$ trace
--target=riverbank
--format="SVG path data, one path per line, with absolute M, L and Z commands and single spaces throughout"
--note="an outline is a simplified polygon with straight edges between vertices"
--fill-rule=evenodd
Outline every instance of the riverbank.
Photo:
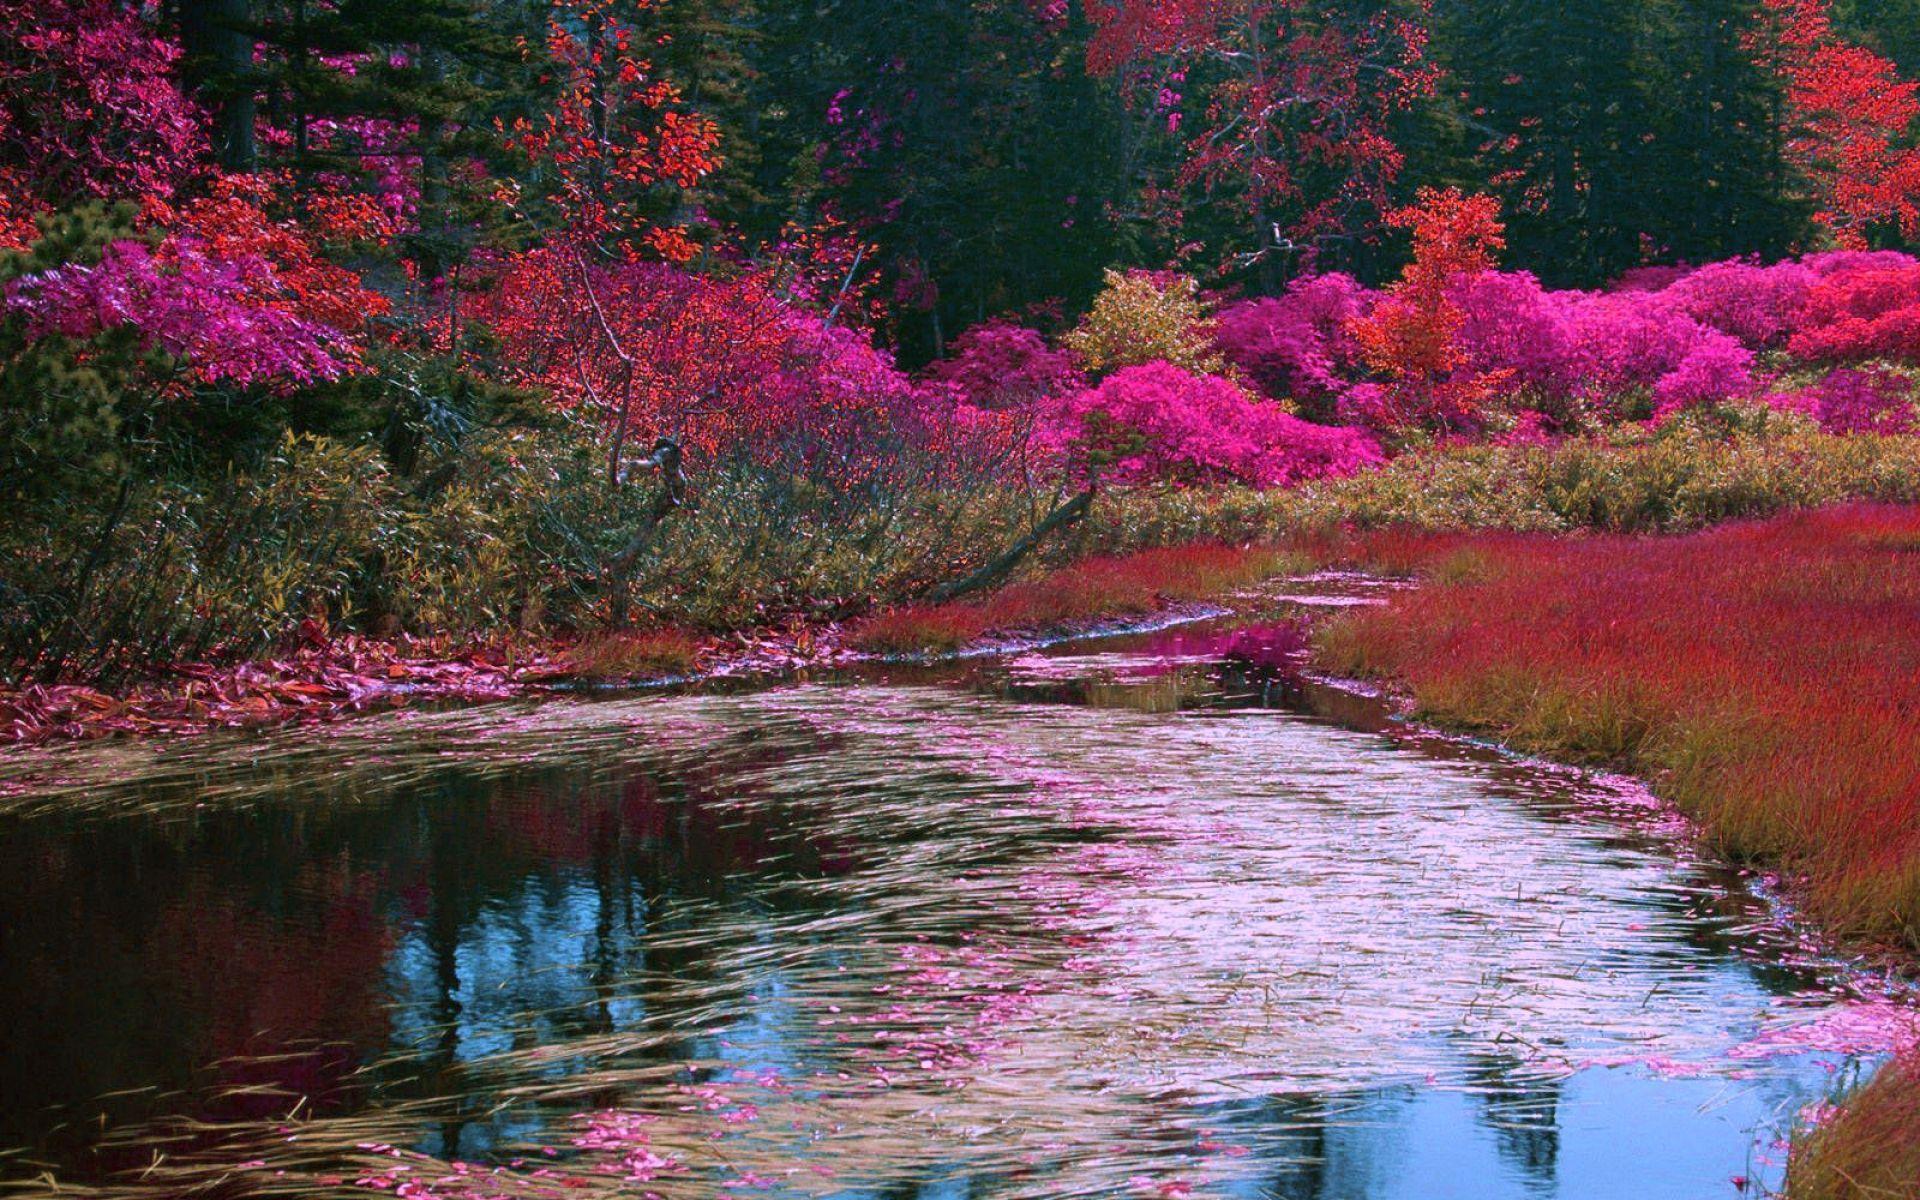
M 112 611 L 60 607 L 54 626 L 15 611 L 14 680 L 54 674 L 61 684 L 0 687 L 0 744 L 269 724 L 333 717 L 400 703 L 483 701 L 579 682 L 779 671 L 851 654 L 931 654 L 1027 627 L 1077 628 L 1086 621 L 1138 615 L 1236 584 L 1218 564 L 1185 570 L 1207 547 L 1280 547 L 1298 569 L 1354 557 L 1387 572 L 1408 571 L 1433 552 L 1435 529 L 1668 532 L 1853 499 L 1912 501 L 1919 476 L 1914 438 L 1771 430 L 1722 437 L 1668 427 L 1540 446 L 1450 446 L 1404 455 L 1382 469 L 1290 489 L 1113 487 L 1080 520 L 1040 546 L 1013 585 L 971 600 L 928 608 L 902 600 L 967 572 L 1029 528 L 1032 514 L 1013 494 L 922 495 L 907 526 L 876 531 L 833 525 L 743 535 L 739 520 L 764 509 L 741 481 L 705 479 L 702 501 L 663 528 L 659 563 L 634 579 L 629 601 L 650 623 L 638 634 L 611 632 L 577 561 L 557 564 L 535 548 L 489 539 L 482 571 L 451 570 L 471 557 L 408 550 L 407 595 L 383 595 L 371 620 L 366 601 L 307 589 L 300 569 L 274 558 L 260 579 L 229 580 L 209 561 L 178 562 L 131 545 L 113 554 L 139 586 L 104 581 L 90 593 Z M 68 655 L 56 671 L 36 651 L 57 626 L 60 642 L 97 628 L 99 657 Z M 349 554 L 326 579 L 362 578 Z M 348 492 L 323 490 L 342 512 L 356 512 Z M 373 636 L 402 624 L 412 636 Z
M 76 685 L 34 685 L 0 692 L 0 744 L 26 745 L 117 736 L 178 736 L 225 728 L 260 728 L 331 721 L 391 707 L 493 702 L 587 687 L 638 687 L 839 667 L 876 658 L 952 653 L 977 642 L 1016 643 L 1086 632 L 1215 600 L 1277 574 L 1308 568 L 1302 553 L 1272 548 L 1202 545 L 1090 558 L 1001 589 L 982 599 L 888 610 L 854 622 L 808 621 L 722 634 L 663 627 L 561 640 L 520 637 L 467 646 L 448 639 L 376 639 L 307 627 L 287 652 L 254 662 L 176 665 L 115 692 Z
M 1803 901 L 1820 882 L 1823 848 L 1737 841 L 1739 804 L 1711 804 L 1713 748 L 1736 766 L 1764 745 L 1775 776 L 1806 775 L 1803 802 L 1814 804 L 1848 763 L 1898 766 L 1859 741 L 1808 767 L 1795 756 L 1833 748 L 1808 734 L 1808 713 L 1857 731 L 1882 703 L 1909 713 L 1898 687 L 1911 645 L 1883 627 L 1917 611 L 1901 572 L 1920 543 L 1920 512 L 1857 507 L 1722 529 L 1682 538 L 1585 538 L 1393 531 L 1299 539 L 1287 548 L 1194 546 L 1088 559 L 1023 580 L 977 600 L 889 610 L 849 623 L 816 622 L 723 637 L 670 629 L 545 644 L 526 641 L 467 650 L 445 644 L 310 636 L 283 657 L 224 669 L 192 668 L 123 696 L 49 690 L 66 715 L 44 738 L 186 733 L 226 726 L 298 724 L 396 705 L 478 703 L 576 690 L 738 676 L 774 676 L 894 657 L 941 657 L 1213 611 L 1266 580 L 1337 562 L 1417 578 L 1422 586 L 1389 592 L 1389 603 L 1319 619 L 1320 666 L 1392 682 L 1423 721 L 1486 735 L 1546 757 L 1629 769 L 1696 819 L 1713 848 L 1736 859 L 1785 865 Z M 1920 1083 L 1912 1063 L 1897 1063 L 1797 1140 L 1792 1195 L 1797 1198 L 1909 1196 L 1920 1117 Z M 1800 905 L 1828 927 L 1909 956 L 1912 943 L 1892 934 L 1869 935 L 1816 903 Z M 1685 776 L 1658 751 L 1675 740 L 1697 752 Z M 1806 832 L 1791 812 L 1767 822 L 1745 812 L 1755 828 Z M 1688 707 L 1714 700 L 1712 724 Z M 1846 809 L 1818 829 L 1846 829 Z M 1752 708 L 1743 721 L 1730 720 L 1735 700 Z M 1897 829 L 1897 811 L 1876 829 Z M 1697 789 L 1676 794 L 1676 777 Z
M 1781 869 L 1808 915 L 1846 941 L 1909 964 L 1920 945 L 1920 575 L 1920 509 L 1852 506 L 1664 539 L 1553 539 L 1506 535 L 1405 540 L 1398 551 L 1425 581 L 1382 607 L 1343 614 L 1318 630 L 1316 662 L 1331 672 L 1387 680 L 1407 693 L 1414 716 L 1443 727 L 1478 732 L 1530 753 L 1630 771 L 1698 823 L 1712 846 L 1734 860 Z M 1920 1194 L 1920 1072 L 1902 1063 L 1866 1089 L 1834 1121 L 1807 1133 L 1796 1154 L 1794 1197 L 1907 1197 Z

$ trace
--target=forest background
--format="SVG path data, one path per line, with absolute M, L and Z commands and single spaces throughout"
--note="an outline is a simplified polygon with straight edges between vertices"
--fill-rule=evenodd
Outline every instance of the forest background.
M 1920 235 L 1920 2 L 1646 0 L 1566 6 L 1507 0 L 916 0 L 173 0 L 0 0 L 0 671 L 11 683 L 98 682 L 321 644 L 344 630 L 465 640 L 649 625 L 713 630 L 824 620 L 993 583 L 1034 561 L 1345 523 L 1666 529 L 1847 497 L 1912 498 L 1920 263 L 1904 252 Z

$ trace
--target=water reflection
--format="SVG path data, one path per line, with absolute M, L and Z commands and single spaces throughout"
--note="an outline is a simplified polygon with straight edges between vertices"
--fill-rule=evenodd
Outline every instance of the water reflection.
M 1286 639 L 1267 636 L 1224 671 L 1217 646 L 1165 636 L 919 679 L 372 719 L 328 736 L 275 743 L 217 742 L 147 754 L 142 783 L 110 784 L 128 752 L 62 765 L 84 804 L 21 806 L 0 824 L 0 898 L 0 1142 L 25 1146 L 16 1175 L 44 1165 L 120 1194 L 170 1194 L 217 1179 L 226 1192 L 374 1191 L 525 1196 L 634 1189 L 670 1197 L 742 1193 L 849 1196 L 1644 1197 L 1731 1194 L 1733 1175 L 1773 1178 L 1774 1132 L 1855 1063 L 1845 1051 L 1747 1054 L 1755 1036 L 1821 1019 L 1844 1006 L 1790 964 L 1719 874 L 1605 818 L 1608 795 L 1575 777 L 1266 708 Z

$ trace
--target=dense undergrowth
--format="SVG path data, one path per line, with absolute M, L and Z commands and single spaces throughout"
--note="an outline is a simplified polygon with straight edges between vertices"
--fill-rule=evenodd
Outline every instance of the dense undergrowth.
M 1736 524 L 1680 538 L 1542 538 L 1511 534 L 1388 539 L 1381 549 L 1399 565 L 1419 564 L 1426 583 L 1382 609 L 1347 615 L 1321 630 L 1319 660 L 1335 672 L 1391 677 L 1408 688 L 1421 715 L 1444 724 L 1486 731 L 1526 751 L 1633 770 L 1698 821 L 1707 839 L 1734 858 L 1784 869 L 1808 912 L 1841 936 L 1912 950 L 1920 947 L 1920 737 L 1920 509 L 1852 505 L 1765 522 Z M 1920 1190 L 1920 1069 L 1906 1061 L 1881 1074 L 1831 1120 L 1802 1135 L 1793 1160 L 1790 1194 L 1796 1197 L 1910 1197 Z
M 1103 552 L 1196 540 L 1257 541 L 1331 532 L 1344 527 L 1553 532 L 1680 532 L 1734 520 L 1857 500 L 1897 503 L 1920 500 L 1920 441 L 1906 437 L 1825 434 L 1792 422 L 1769 422 L 1738 432 L 1682 427 L 1528 446 L 1463 444 L 1402 456 L 1381 469 L 1279 492 L 1234 488 L 1132 491 L 1107 495 L 1081 529 L 1062 544 L 1064 553 Z
M 0 651 L 20 678 L 73 678 L 113 685 L 160 664 L 264 655 L 320 628 L 455 635 L 466 639 L 593 634 L 608 627 L 616 583 L 635 627 L 726 630 L 793 619 L 830 620 L 906 603 L 992 555 L 1029 529 L 1055 498 L 1007 479 L 969 486 L 927 461 L 902 454 L 893 473 L 852 491 L 740 459 L 693 475 L 686 504 L 646 537 L 620 580 L 608 566 L 651 522 L 657 485 L 649 478 L 610 487 L 591 448 L 591 433 L 565 426 L 493 432 L 429 462 L 433 491 L 392 472 L 374 449 L 319 436 L 288 437 L 252 471 L 203 482 L 182 478 L 14 506 L 5 534 L 10 567 L 0 593 Z M 1031 564 L 1042 570 L 1168 546 L 1296 543 L 1326 538 L 1343 528 L 1672 531 L 1848 500 L 1920 501 L 1920 440 L 1905 436 L 1831 435 L 1777 420 L 1743 431 L 1682 427 L 1533 446 L 1461 445 L 1406 455 L 1375 471 L 1288 488 L 1131 486 L 1103 489 L 1085 519 L 1042 544 Z M 1141 600 L 1116 596 L 1107 611 L 1080 616 L 1136 612 Z M 964 620 L 922 647 L 960 638 Z

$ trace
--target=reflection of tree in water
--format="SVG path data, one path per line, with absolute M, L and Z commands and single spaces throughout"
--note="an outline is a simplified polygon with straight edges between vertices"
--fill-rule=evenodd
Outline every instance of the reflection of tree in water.
M 31 869 L 0 872 L 0 954 L 12 983 L 0 1005 L 0 1093 L 7 1096 L 0 1145 L 35 1145 L 58 1161 L 74 1161 L 102 1127 L 184 1111 L 214 1122 L 339 1111 L 364 1097 L 362 1067 L 400 1041 L 419 1055 L 399 1093 L 459 1095 L 463 1060 L 504 1045 L 611 1032 L 631 981 L 648 971 L 694 981 L 709 973 L 697 937 L 654 952 L 644 944 L 655 908 L 669 908 L 683 927 L 728 894 L 754 865 L 777 855 L 786 870 L 819 870 L 822 856 L 777 816 L 710 802 L 734 769 L 775 764 L 786 751 L 775 742 L 708 758 L 681 778 L 650 771 L 551 770 L 504 784 L 449 771 L 431 784 L 233 809 L 210 807 L 189 821 L 98 819 L 77 827 L 54 817 L 0 827 L 0 856 Z M 457 1106 L 438 1132 L 451 1151 L 471 1141 Z M 517 971 L 515 949 L 546 952 Z M 507 931 L 513 938 L 482 945 L 481 930 Z M 509 986 L 474 989 L 481 970 Z M 99 1100 L 130 1087 L 141 1094 Z
M 721 982 L 712 956 L 724 939 L 702 936 L 702 926 L 727 927 L 758 889 L 742 881 L 772 857 L 789 870 L 818 869 L 819 854 L 781 815 L 714 799 L 729 772 L 712 765 L 683 774 L 632 773 L 616 780 L 583 779 L 577 772 L 554 772 L 478 798 L 457 789 L 421 809 L 428 831 L 422 868 L 429 911 L 412 953 L 404 946 L 391 965 L 402 1013 L 399 1040 L 422 1058 L 421 1093 L 446 1099 L 435 1152 L 450 1158 L 482 1152 L 504 1133 L 487 1086 L 469 1074 L 469 1064 L 502 1053 L 606 1038 L 611 1034 L 698 1027 L 689 1017 L 694 998 Z M 683 1056 L 685 1034 L 618 1043 L 620 1051 L 664 1062 Z M 750 757 L 754 766 L 775 766 L 786 754 L 772 746 Z M 595 1104 L 617 1103 L 617 1090 L 589 1095 Z M 607 1065 L 581 1059 L 572 1070 Z M 471 1127 L 485 1111 L 489 1128 Z
M 1393 755 L 1370 774 L 1350 743 L 1287 720 L 1232 729 L 1233 741 L 1311 782 L 1281 800 L 1240 790 L 1245 764 L 1224 746 L 1220 722 L 1187 722 L 1147 740 L 1144 717 L 859 694 L 852 704 L 797 689 L 681 722 L 677 749 L 637 747 L 661 727 L 597 724 L 586 754 L 529 749 L 509 773 L 449 761 L 411 770 L 411 781 L 320 799 L 301 791 L 240 811 L 218 805 L 168 826 L 102 821 L 98 855 L 65 828 L 0 825 L 0 851 L 46 867 L 42 883 L 0 879 L 0 903 L 29 914 L 28 947 L 71 991 L 109 977 L 150 993 L 114 1002 L 175 1039 L 164 1047 L 181 1064 L 203 1063 L 217 1045 L 242 1047 L 222 1069 L 333 1101 L 287 1150 L 270 1120 L 173 1172 L 204 1178 L 256 1159 L 324 1179 L 383 1143 L 437 1155 L 418 1169 L 547 1146 L 577 1179 L 604 1183 L 624 1143 L 576 1141 L 581 1132 L 621 1128 L 683 1169 L 667 1195 L 697 1200 L 734 1173 L 775 1177 L 801 1163 L 833 1171 L 821 1194 L 938 1200 L 984 1194 L 1116 1194 L 1132 1185 L 1304 1200 L 1410 1195 L 1433 1178 L 1486 1178 L 1488 1195 L 1578 1190 L 1579 1152 L 1561 1158 L 1560 1085 L 1535 1082 L 1485 1040 L 1508 1025 L 1488 1017 L 1458 1027 L 1459 1042 L 1397 1057 L 1402 1032 L 1455 1027 L 1455 980 L 1406 966 L 1434 961 L 1380 933 L 1428 921 L 1446 938 L 1460 917 L 1419 856 L 1338 859 L 1330 876 L 1295 869 L 1329 822 L 1328 777 L 1354 796 L 1337 828 L 1379 822 L 1378 845 L 1426 831 L 1400 814 L 1430 812 L 1500 848 L 1516 828 L 1460 774 L 1418 772 Z M 109 1005 L 97 1001 L 81 1022 L 0 998 L 52 1043 L 36 1066 L 47 1074 L 106 1045 L 90 1094 L 156 1072 L 116 1057 Z M 1355 867 L 1388 916 L 1379 927 L 1316 926 L 1300 899 L 1345 902 L 1325 881 Z M 1714 982 L 1678 936 L 1601 945 L 1657 981 Z M 1622 874 L 1627 916 L 1685 923 L 1687 895 Z M 335 1033 L 347 1052 L 297 1073 L 270 1040 L 304 1027 Z M 1558 857 L 1521 852 L 1492 859 L 1512 880 L 1566 869 Z M 1541 927 L 1516 896 L 1488 892 L 1476 914 Z M 230 1011 L 205 989 L 229 957 L 249 960 L 221 982 L 249 1005 Z M 1376 1087 L 1382 1065 L 1398 1080 L 1439 1065 L 1446 1084 Z M 1476 894 L 1488 864 L 1476 860 L 1459 887 Z M 334 1084 L 349 1073 L 376 1086 L 355 1095 Z M 1192 845 L 1191 871 L 1167 869 Z
M 1476 1119 L 1493 1134 L 1498 1153 L 1537 1194 L 1555 1195 L 1561 1143 L 1559 1111 L 1564 1085 L 1562 1079 L 1528 1072 L 1519 1060 L 1487 1053 L 1470 1054 L 1467 1081 L 1482 1102 Z
M 1312 1094 L 1299 1096 L 1274 1096 L 1261 1101 L 1252 1122 L 1266 1127 L 1263 1136 L 1271 1147 L 1277 1134 L 1279 1139 L 1275 1150 L 1271 1152 L 1281 1165 L 1264 1181 L 1264 1193 L 1279 1200 L 1319 1200 L 1327 1194 L 1328 1145 L 1328 1098 Z
M 177 1108 L 172 1089 L 189 1088 L 202 1099 L 201 1115 L 221 1121 L 279 1113 L 304 1096 L 308 1105 L 338 1105 L 352 1100 L 350 1075 L 364 1046 L 381 1044 L 388 1030 L 379 977 L 391 936 L 379 912 L 382 881 L 350 851 L 294 813 L 259 814 L 245 836 L 236 835 L 235 822 L 212 814 L 185 828 L 131 830 L 110 822 L 73 829 L 27 821 L 0 831 L 0 859 L 32 868 L 0 872 L 0 956 L 10 980 L 0 1001 L 0 1094 L 7 1097 L 0 1141 L 9 1146 L 39 1142 L 56 1155 L 75 1154 L 107 1125 Z M 101 1100 L 108 1092 L 144 1086 L 140 1094 Z

